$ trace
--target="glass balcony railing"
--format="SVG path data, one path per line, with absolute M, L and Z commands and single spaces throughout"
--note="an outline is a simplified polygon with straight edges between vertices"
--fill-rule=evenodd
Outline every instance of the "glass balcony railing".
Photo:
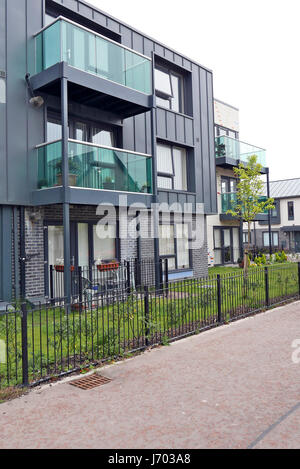
M 229 210 L 235 210 L 236 206 L 238 202 L 237 195 L 237 193 L 224 193 L 222 194 L 221 195 L 221 213 L 226 215 Z M 268 199 L 267 198 L 266 196 L 262 196 L 259 199 L 259 203 L 264 202 Z M 268 213 L 267 209 L 266 211 L 263 212 L 259 215 L 264 215 Z
M 60 17 L 56 21 L 45 28 L 35 36 L 35 62 L 31 66 L 33 69 L 30 74 L 36 74 L 62 61 L 66 62 L 71 66 L 84 71 L 133 89 L 148 95 L 152 95 L 152 63 L 151 59 L 138 53 L 66 19 Z
M 76 141 L 69 139 L 69 186 L 81 188 L 152 194 L 152 156 Z M 62 140 L 50 143 L 41 145 L 37 147 L 37 189 L 43 189 L 50 188 L 58 186 L 62 186 Z
M 226 214 L 228 211 L 229 210 L 234 210 L 236 206 L 237 202 L 237 194 L 235 193 L 223 193 L 222 195 L 221 193 L 221 198 L 222 214 Z
M 256 154 L 258 163 L 259 163 L 264 167 L 266 167 L 266 152 L 265 150 L 237 140 L 227 136 L 220 136 L 215 139 L 216 158 L 221 158 L 226 157 L 235 160 L 248 163 L 248 158 Z

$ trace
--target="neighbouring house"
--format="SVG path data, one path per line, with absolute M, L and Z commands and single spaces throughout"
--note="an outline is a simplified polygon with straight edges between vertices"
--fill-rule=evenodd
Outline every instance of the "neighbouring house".
M 300 253 L 300 178 L 275 181 L 270 181 L 270 195 L 274 200 L 274 208 L 271 214 L 271 243 L 273 251 L 284 250 L 293 253 Z M 253 248 L 254 246 L 264 251 L 268 251 L 270 246 L 270 238 L 268 226 L 268 221 L 261 220 L 252 226 L 250 244 Z M 243 239 L 244 243 L 248 243 L 248 234 L 244 226 Z
M 268 175 L 268 170 L 266 163 L 266 150 L 244 142 L 240 140 L 239 127 L 239 109 L 215 99 L 214 101 L 215 119 L 215 153 L 217 184 L 217 198 L 218 214 L 207 217 L 208 233 L 208 266 L 235 265 L 243 256 L 243 221 L 235 218 L 228 214 L 228 210 L 233 209 L 237 200 L 236 194 L 238 181 L 233 170 L 242 162 L 246 163 L 250 156 L 256 155 L 259 163 L 263 166 L 262 175 Z M 257 216 L 257 220 L 265 220 L 267 223 L 267 214 L 262 214 Z
M 49 267 L 56 264 L 64 267 L 64 296 L 70 293 L 70 268 L 80 266 L 90 269 L 97 260 L 154 259 L 168 259 L 171 278 L 207 275 L 206 217 L 217 212 L 214 128 L 213 74 L 210 70 L 83 1 L 71 0 L 0 0 L 0 203 L 0 300 L 9 300 L 20 295 L 35 301 L 49 296 Z M 152 203 L 176 204 L 184 210 L 185 204 L 191 205 L 193 218 L 199 205 L 203 207 L 203 223 L 199 229 L 204 241 L 200 250 L 191 248 L 188 241 L 191 225 L 178 222 L 175 213 L 167 223 L 162 216 L 156 217 L 150 207 Z M 156 226 L 160 240 L 131 237 L 135 215 L 127 210 L 134 203 L 142 204 L 141 220 Z M 97 222 L 105 215 L 97 213 L 98 204 L 116 207 L 117 219 L 107 223 L 113 237 L 104 241 L 97 235 Z M 222 256 L 228 262 L 225 231 Z M 222 157 L 224 173 L 233 167 Z

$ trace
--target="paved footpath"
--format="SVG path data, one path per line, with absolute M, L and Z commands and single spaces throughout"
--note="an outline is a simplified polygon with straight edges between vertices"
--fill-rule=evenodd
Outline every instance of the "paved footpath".
M 292 343 L 300 337 L 300 302 L 290 305 L 210 331 L 146 353 L 133 359 L 103 369 L 102 374 L 114 380 L 109 384 L 90 391 L 79 390 L 65 382 L 40 388 L 17 400 L 0 405 L 0 448 L 100 448 L 135 449 L 250 448 L 300 448 L 300 365 L 292 362 Z

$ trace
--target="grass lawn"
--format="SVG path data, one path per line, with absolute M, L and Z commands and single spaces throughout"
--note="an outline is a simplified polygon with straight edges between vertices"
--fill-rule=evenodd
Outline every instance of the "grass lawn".
M 229 267 L 222 266 L 218 267 L 213 267 L 209 268 L 209 276 L 213 276 L 218 274 L 223 275 L 221 274 L 236 273 L 238 272 L 240 273 L 244 270 L 239 267 Z

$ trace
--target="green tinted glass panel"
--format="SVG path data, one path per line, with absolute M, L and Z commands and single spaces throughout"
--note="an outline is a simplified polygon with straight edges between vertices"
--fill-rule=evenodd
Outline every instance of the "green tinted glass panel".
M 237 197 L 236 193 L 225 193 L 221 195 L 222 211 L 223 214 L 226 214 L 228 210 L 234 210 L 237 202 Z
M 122 151 L 92 146 L 73 142 L 69 142 L 69 185 L 71 186 L 94 189 L 146 193 L 152 194 L 152 158 L 137 154 L 133 154 Z M 38 188 L 40 189 L 62 185 L 62 180 L 61 169 L 62 165 L 61 152 L 61 142 L 57 142 L 41 147 L 38 151 Z
M 97 74 L 103 78 L 105 78 L 120 84 L 125 85 L 124 61 L 125 61 L 125 49 L 100 37 L 97 37 L 96 40 Z
M 151 62 L 143 57 L 142 57 L 131 52 L 132 51 L 125 50 L 125 55 L 126 69 L 125 73 L 126 77 L 126 86 L 138 90 L 147 94 L 151 94 Z
M 59 62 L 64 61 L 70 65 L 81 70 L 98 75 L 101 77 L 122 85 L 129 87 L 149 95 L 152 94 L 152 64 L 151 60 L 106 39 L 75 25 L 63 20 L 59 20 L 51 26 L 46 29 L 36 37 L 36 72 L 39 72 Z
M 223 193 L 225 194 L 221 194 L 221 212 L 222 214 L 226 214 L 229 210 L 235 210 L 237 202 L 238 202 L 237 193 Z M 258 201 L 259 203 L 267 201 L 267 197 L 263 196 L 259 197 Z M 266 210 L 261 213 L 265 214 L 269 212 Z
M 73 25 L 67 22 L 62 22 L 62 53 L 63 61 L 74 67 L 90 73 L 96 73 L 96 36 L 81 28 Z
M 222 158 L 224 157 L 244 162 L 248 162 L 250 156 L 256 155 L 258 163 L 259 163 L 264 167 L 266 167 L 266 150 L 239 141 L 227 136 L 221 136 L 216 138 L 215 145 L 216 154 L 216 158 Z
M 56 142 L 42 147 L 38 149 L 38 189 L 53 187 L 62 185 L 62 147 L 61 142 Z
M 43 69 L 46 69 L 52 66 L 61 61 L 61 26 L 60 22 L 56 22 L 42 33 L 43 37 Z

